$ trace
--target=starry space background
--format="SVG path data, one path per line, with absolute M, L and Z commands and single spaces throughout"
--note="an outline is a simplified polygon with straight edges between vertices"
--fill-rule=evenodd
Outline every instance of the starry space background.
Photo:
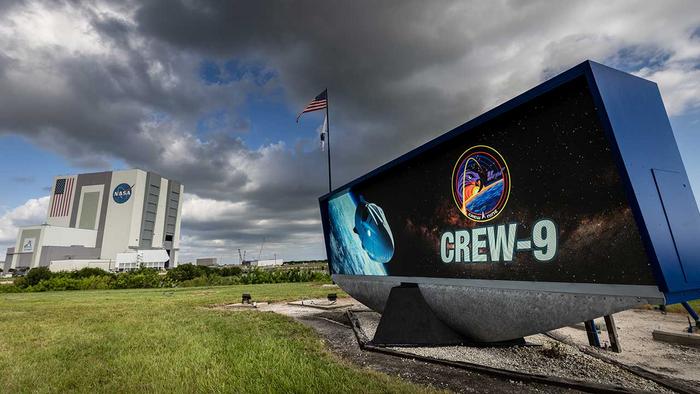
M 395 239 L 395 254 L 385 266 L 388 275 L 511 280 L 622 284 L 655 284 L 649 261 L 622 183 L 614 157 L 602 128 L 585 79 L 581 78 L 569 82 L 479 126 L 463 133 L 417 156 L 354 186 L 352 190 L 383 208 Z M 544 218 L 553 220 L 558 230 L 557 255 L 549 262 L 538 262 L 529 251 L 516 252 L 513 262 L 461 263 L 444 264 L 440 258 L 440 237 L 446 231 L 518 222 L 518 239 L 530 239 L 534 222 Z M 475 223 L 461 214 L 452 197 L 451 184 L 452 169 L 462 153 L 474 145 L 487 145 L 497 149 L 508 165 L 512 181 L 510 196 L 500 215 L 486 223 Z M 336 272 L 342 263 L 331 255 L 331 264 Z

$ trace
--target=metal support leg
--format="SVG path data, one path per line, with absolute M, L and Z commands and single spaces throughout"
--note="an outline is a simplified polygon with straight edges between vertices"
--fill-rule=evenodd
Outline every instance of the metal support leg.
M 612 315 L 605 315 L 604 318 L 608 335 L 610 342 L 611 350 L 617 353 L 621 353 L 621 348 L 618 336 L 616 325 Z
M 601 347 L 600 342 L 600 340 L 596 329 L 594 320 L 589 320 L 584 322 L 588 338 L 589 344 L 590 345 L 596 347 Z
M 700 328 L 700 318 L 695 310 L 687 303 L 689 302 L 681 302 L 681 305 L 685 308 L 688 313 L 694 320 L 697 328 Z

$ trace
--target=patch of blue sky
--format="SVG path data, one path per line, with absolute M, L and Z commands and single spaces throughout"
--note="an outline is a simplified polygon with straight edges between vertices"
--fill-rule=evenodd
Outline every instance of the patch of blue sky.
M 296 123 L 297 113 L 290 109 L 288 104 L 282 100 L 253 99 L 247 102 L 242 110 L 250 121 L 250 129 L 243 139 L 253 150 L 262 146 L 279 142 L 283 142 L 288 146 L 296 146 L 301 142 L 308 141 L 308 148 L 318 148 L 310 140 L 316 141 L 318 134 L 317 129 L 323 121 L 322 111 L 306 114 Z
M 621 48 L 613 55 L 606 59 L 605 64 L 629 73 L 633 73 L 643 69 L 654 71 L 662 68 L 673 54 L 669 51 L 654 46 L 632 45 Z
M 258 86 L 262 87 L 278 75 L 275 71 L 259 63 L 251 62 L 242 62 L 236 59 L 231 59 L 222 63 L 209 60 L 202 61 L 200 65 L 199 76 L 206 84 L 227 84 L 247 79 L 253 82 Z
M 69 166 L 64 160 L 37 147 L 21 137 L 13 135 L 0 136 L 0 155 L 3 159 L 3 164 L 0 168 L 0 180 L 5 187 L 0 195 L 0 214 L 22 204 L 29 199 L 41 197 L 50 194 L 48 190 L 56 173 L 67 173 L 71 171 Z
M 223 62 L 206 60 L 201 63 L 199 74 L 205 84 L 228 84 L 246 79 L 253 81 L 260 88 L 265 87 L 265 91 L 258 94 L 254 91 L 250 92 L 242 105 L 235 107 L 223 107 L 202 115 L 196 125 L 197 134 L 201 136 L 214 132 L 224 132 L 234 134 L 242 139 L 250 149 L 258 149 L 263 146 L 282 142 L 291 147 L 301 146 L 308 150 L 318 149 L 318 128 L 323 121 L 323 111 L 306 114 L 296 123 L 297 109 L 291 108 L 281 87 L 265 86 L 278 75 L 275 71 L 261 64 L 255 63 L 247 63 L 234 59 Z
M 14 135 L 2 135 L 0 139 L 0 156 L 3 164 L 0 168 L 0 181 L 5 186 L 0 194 L 0 214 L 25 203 L 28 199 L 46 196 L 50 193 L 50 189 L 54 176 L 74 174 L 94 170 L 74 166 L 61 156 L 39 147 L 22 137 Z M 115 160 L 112 164 L 116 167 L 124 168 L 124 164 Z
M 215 131 L 224 130 L 229 128 L 230 120 L 229 111 L 225 109 L 219 109 L 205 114 L 197 120 L 196 128 L 198 135 L 204 135 L 210 132 Z

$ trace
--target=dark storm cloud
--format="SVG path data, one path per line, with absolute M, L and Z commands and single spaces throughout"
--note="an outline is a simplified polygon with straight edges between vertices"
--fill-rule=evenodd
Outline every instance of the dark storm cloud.
M 334 112 L 334 125 L 348 133 L 336 133 L 340 145 L 358 148 L 366 145 L 378 147 L 374 149 L 347 149 L 346 158 L 365 164 L 358 165 L 347 159 L 340 168 L 352 168 L 346 176 L 356 175 L 357 167 L 364 169 L 373 167 L 412 146 L 473 115 L 481 102 L 479 98 L 466 95 L 457 97 L 430 86 L 407 89 L 396 84 L 434 65 L 449 64 L 461 58 L 472 46 L 472 39 L 460 32 L 460 17 L 449 13 L 449 2 L 430 7 L 424 2 L 389 2 L 378 5 L 372 2 L 311 2 L 287 3 L 237 2 L 219 3 L 154 1 L 139 9 L 136 15 L 139 30 L 148 37 L 209 56 L 221 57 L 246 56 L 262 58 L 280 72 L 292 101 L 300 105 L 323 87 L 328 87 Z M 435 126 L 434 118 L 451 117 L 444 125 Z
M 282 244 L 286 236 L 289 251 L 313 242 L 320 254 L 317 196 L 325 191 L 325 156 L 313 150 L 317 141 L 301 140 L 294 147 L 274 142 L 255 150 L 244 143 L 251 124 L 239 111 L 249 96 L 267 98 L 280 89 L 289 108 L 295 111 L 326 86 L 330 93 L 335 184 L 342 184 L 530 87 L 546 77 L 590 57 L 623 65 L 631 61 L 630 72 L 652 65 L 645 75 L 681 84 L 693 80 L 693 67 L 685 65 L 695 51 L 691 35 L 700 22 L 698 3 L 616 4 L 529 2 L 467 3 L 463 2 L 387 1 L 216 2 L 163 0 L 117 3 L 96 1 L 84 2 L 0 2 L 0 116 L 0 133 L 19 133 L 79 165 L 103 169 L 114 159 L 184 182 L 187 192 L 201 197 L 183 222 L 183 234 L 188 243 L 226 240 L 228 247 L 247 242 L 265 232 Z M 246 72 L 218 83 L 205 83 L 201 77 L 203 61 L 221 64 L 231 60 L 263 67 L 264 77 Z M 245 210 L 224 206 L 219 216 L 206 216 L 207 208 L 222 202 L 245 203 Z M 684 109 L 693 93 L 687 91 L 670 105 Z M 199 124 L 217 129 L 202 136 L 196 133 Z M 223 112 L 227 117 L 207 122 L 208 115 Z M 297 132 L 291 118 L 289 132 Z
M 279 222 L 272 228 L 260 227 L 253 222 L 249 221 L 240 221 L 235 219 L 224 223 L 209 222 L 205 223 L 190 223 L 188 226 L 189 231 L 196 234 L 204 239 L 229 239 L 237 241 L 244 244 L 253 244 L 259 241 L 263 237 L 272 242 L 282 242 L 288 239 L 290 234 L 301 233 L 310 233 L 317 232 L 319 224 L 316 222 L 301 223 L 292 221 Z

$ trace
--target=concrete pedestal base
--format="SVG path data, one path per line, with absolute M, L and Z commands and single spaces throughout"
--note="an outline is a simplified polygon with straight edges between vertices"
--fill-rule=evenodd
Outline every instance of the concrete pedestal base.
M 417 285 L 403 285 L 392 288 L 373 340 L 371 344 L 381 346 L 390 346 L 459 345 L 465 343 L 466 339 L 446 325 L 436 317 L 425 301 Z

